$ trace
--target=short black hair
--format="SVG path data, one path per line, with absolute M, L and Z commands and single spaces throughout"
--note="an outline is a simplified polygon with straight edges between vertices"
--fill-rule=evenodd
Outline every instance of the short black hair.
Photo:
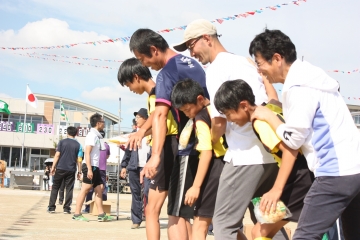
M 286 63 L 291 64 L 297 59 L 297 55 L 295 46 L 289 37 L 279 30 L 271 30 L 265 29 L 264 33 L 257 34 L 250 44 L 249 51 L 250 55 L 253 56 L 257 54 L 261 54 L 264 59 L 270 63 L 271 63 L 273 55 L 276 53 L 280 54 L 284 58 Z
M 131 37 L 129 45 L 130 49 L 132 52 L 136 51 L 149 57 L 153 57 L 152 56 L 150 49 L 151 46 L 155 46 L 161 52 L 165 52 L 169 47 L 169 46 L 165 39 L 159 34 L 152 30 L 143 28 L 145 29 L 139 29 L 135 31 Z
M 255 97 L 251 88 L 248 83 L 243 80 L 231 80 L 223 83 L 217 91 L 214 98 L 214 104 L 216 109 L 221 113 L 223 113 L 228 110 L 233 110 L 237 111 L 240 102 L 245 100 L 249 102 L 250 105 L 255 106 Z
M 93 114 L 90 118 L 90 123 L 91 127 L 95 127 L 96 126 L 98 122 L 102 120 L 102 115 L 101 115 L 97 113 Z
M 189 78 L 185 78 L 185 79 L 180 80 L 173 88 L 171 96 L 171 101 L 173 106 L 178 109 L 185 105 L 186 104 L 196 104 L 197 102 L 197 98 L 199 95 L 204 96 L 204 90 L 199 83 Z
M 68 128 L 67 126 L 67 134 L 73 137 L 75 137 L 78 131 L 78 129 L 73 126 L 69 126 Z
M 132 125 L 134 126 L 138 125 L 137 124 L 135 117 L 132 121 Z
M 135 58 L 129 58 L 124 61 L 119 68 L 117 77 L 120 84 L 123 86 L 128 82 L 132 83 L 133 82 L 133 78 L 135 74 L 139 76 L 143 80 L 147 81 L 152 78 L 151 72 L 150 71 L 147 67 L 143 66 L 139 60 Z
M 106 132 L 102 130 L 98 132 L 101 134 L 104 139 L 105 137 L 106 133 L 104 133 Z

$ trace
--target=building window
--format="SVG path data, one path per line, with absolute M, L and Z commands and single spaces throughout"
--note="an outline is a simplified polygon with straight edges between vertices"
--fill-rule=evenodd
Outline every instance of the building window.
M 13 167 L 19 168 L 20 167 L 21 155 L 21 148 L 17 148 L 13 147 L 12 149 L 11 160 L 10 166 Z M 25 148 L 24 150 L 24 160 L 25 158 Z
M 31 154 L 36 154 L 40 155 L 40 149 L 31 149 Z
M 49 157 L 50 153 L 50 150 L 48 149 L 41 149 L 41 155 L 48 155 Z
M 1 147 L 0 150 L 1 152 L 0 153 L 1 159 L 6 161 L 8 164 L 10 161 L 10 147 Z

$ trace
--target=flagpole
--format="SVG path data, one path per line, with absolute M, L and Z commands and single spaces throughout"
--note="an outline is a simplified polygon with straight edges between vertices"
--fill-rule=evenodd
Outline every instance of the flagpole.
M 27 101 L 25 98 L 25 113 L 23 127 L 22 126 L 23 134 L 23 139 L 22 144 L 21 159 L 20 168 L 22 171 L 23 163 L 23 157 L 24 149 L 25 133 L 25 126 L 26 122 L 27 108 Z M 27 98 L 27 90 L 25 95 L 26 95 Z M 28 85 L 27 83 L 27 89 L 28 87 L 29 83 Z
M 120 160 L 120 153 L 121 151 L 119 146 L 118 148 L 118 158 L 117 175 L 117 220 L 119 220 L 119 178 Z M 121 98 L 119 98 L 119 120 L 118 124 L 119 130 L 119 137 L 121 133 L 121 102 Z
M 59 127 L 58 132 L 58 136 L 60 142 L 60 129 L 61 115 L 61 111 L 62 101 L 60 97 L 59 115 L 59 120 L 58 129 Z

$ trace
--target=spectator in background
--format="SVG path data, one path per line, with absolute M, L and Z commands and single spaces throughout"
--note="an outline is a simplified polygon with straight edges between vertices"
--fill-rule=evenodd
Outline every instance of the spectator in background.
M 50 213 L 54 213 L 56 208 L 55 204 L 58 194 L 59 188 L 63 180 L 65 181 L 66 195 L 65 203 L 63 207 L 64 213 L 70 214 L 71 210 L 70 206 L 71 206 L 73 195 L 73 188 L 74 186 L 76 169 L 78 157 L 82 155 L 82 148 L 79 142 L 75 138 L 77 133 L 77 129 L 70 125 L 67 129 L 67 138 L 60 141 L 57 147 L 52 166 L 51 170 L 51 174 L 54 175 L 53 183 L 50 197 L 49 201 L 48 212 Z M 78 164 L 78 176 L 81 171 Z
M 132 126 L 133 132 L 136 132 L 137 128 L 137 125 L 135 117 L 132 121 Z
M 106 178 L 106 173 L 107 159 L 109 158 L 110 154 L 110 149 L 109 145 L 105 142 L 104 141 L 105 149 L 100 151 L 99 167 L 101 179 L 103 183 L 104 187 L 102 197 L 103 201 L 107 201 L 107 197 Z M 92 188 L 87 195 L 85 201 L 87 202 L 91 200 L 94 192 L 94 188 Z M 90 209 L 90 205 L 85 205 L 85 210 L 84 208 L 83 213 L 89 213 Z M 99 131 L 101 135 L 105 138 L 105 132 L 103 131 Z
M 49 166 L 46 166 L 44 173 L 43 179 L 44 183 L 44 190 L 49 190 L 49 181 L 50 171 Z
M 142 221 L 143 211 L 143 203 L 141 189 L 142 187 L 140 181 L 140 173 L 145 165 L 147 160 L 150 149 L 146 143 L 148 138 L 142 138 L 141 148 L 136 151 L 130 151 L 128 147 L 126 150 L 121 164 L 122 170 L 121 168 L 120 178 L 126 178 L 126 168 L 129 172 L 129 182 L 132 196 L 131 215 L 131 219 L 133 223 L 131 227 L 133 229 L 139 228 Z M 147 109 L 142 108 L 137 112 L 133 112 L 136 117 L 137 127 L 140 128 L 146 121 L 148 117 Z M 145 178 L 144 182 L 147 180 Z

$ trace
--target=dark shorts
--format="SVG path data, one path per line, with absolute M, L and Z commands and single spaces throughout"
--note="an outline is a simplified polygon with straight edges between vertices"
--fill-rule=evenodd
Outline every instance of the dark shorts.
M 199 160 L 198 155 L 192 155 L 188 156 L 178 156 L 174 164 L 173 170 L 171 176 L 170 185 L 168 195 L 168 215 L 181 217 L 186 218 L 193 218 L 194 214 L 194 208 L 184 204 L 185 195 L 187 191 L 193 184 L 197 170 Z
M 101 177 L 100 171 L 98 167 L 92 166 L 93 176 L 93 178 L 91 179 L 87 178 L 88 169 L 87 168 L 86 164 L 82 164 L 83 182 L 84 183 L 88 184 L 93 185 L 93 188 L 97 187 L 99 185 L 103 184 L 103 181 Z
M 168 135 L 170 136 L 166 136 L 163 149 L 162 150 L 160 157 L 160 163 L 157 169 L 157 173 L 153 179 L 151 179 L 150 184 L 150 188 L 154 190 L 158 189 L 162 191 L 168 191 L 170 182 L 170 178 L 174 164 L 176 160 L 176 158 L 178 150 L 178 142 L 176 136 L 177 135 Z
M 308 169 L 307 160 L 302 156 L 296 160 L 293 168 L 287 181 L 282 195 L 280 199 L 281 199 L 288 208 L 293 216 L 285 220 L 294 222 L 298 222 L 300 215 L 304 205 L 304 201 L 305 197 L 309 190 L 314 180 L 314 174 Z
M 223 160 L 223 156 L 219 158 L 212 158 L 211 163 L 210 161 L 209 169 L 202 184 L 199 197 L 196 202 L 194 208 L 194 216 L 209 218 L 213 218 L 216 200 L 216 197 L 219 183 L 219 179 L 223 169 L 225 163 Z

